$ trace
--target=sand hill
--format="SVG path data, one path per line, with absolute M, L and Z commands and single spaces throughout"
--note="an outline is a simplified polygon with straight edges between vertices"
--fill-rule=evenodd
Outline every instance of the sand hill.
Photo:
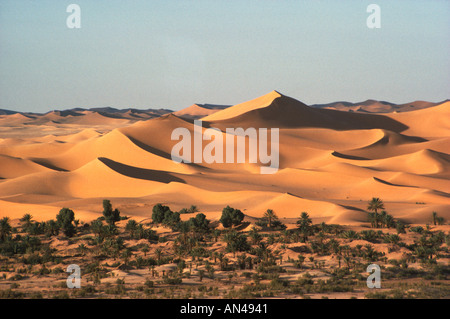
M 416 101 L 408 103 L 400 104 L 396 104 L 384 101 L 379 101 L 370 99 L 362 102 L 353 103 L 349 102 L 336 102 L 324 104 L 317 104 L 311 105 L 311 107 L 323 109 L 330 109 L 342 111 L 356 112 L 373 113 L 396 113 L 413 111 L 427 108 L 435 106 L 443 103 L 447 101 L 444 101 L 436 103 L 424 101 Z
M 179 112 L 141 112 L 131 109 L 115 112 L 111 109 L 55 111 L 42 115 L 5 112 L 0 113 L 0 216 L 20 217 L 30 212 L 36 220 L 53 217 L 62 206 L 69 206 L 86 220 L 101 215 L 101 200 L 108 197 L 125 215 L 146 218 L 151 217 L 151 209 L 157 202 L 169 205 L 175 210 L 195 205 L 211 219 L 219 219 L 222 208 L 228 205 L 241 209 L 248 217 L 261 217 L 266 209 L 271 208 L 282 218 L 296 218 L 306 210 L 316 223 L 322 221 L 353 225 L 367 225 L 365 208 L 369 199 L 376 197 L 383 199 L 387 212 L 407 222 L 428 222 L 432 211 L 437 211 L 440 216 L 450 220 L 450 102 L 434 105 L 419 102 L 415 104 L 419 110 L 409 112 L 387 113 L 392 104 L 370 101 L 364 104 L 365 110 L 339 111 L 337 107 L 310 107 L 299 101 L 275 91 L 263 96 L 231 107 L 195 104 Z M 210 127 L 221 129 L 219 135 L 226 142 L 226 128 L 279 128 L 279 170 L 273 174 L 260 174 L 261 163 L 175 163 L 171 158 L 171 150 L 178 141 L 170 139 L 174 129 L 183 128 L 194 136 L 193 119 L 201 119 L 203 124 L 202 133 Z M 234 145 L 235 152 L 244 151 L 248 154 L 248 138 L 246 148 L 239 149 Z M 210 141 L 202 141 L 204 146 Z
M 192 105 L 179 111 L 173 112 L 174 115 L 184 118 L 189 119 L 199 119 L 207 116 L 229 107 L 228 105 L 222 105 L 202 104 L 194 104 Z

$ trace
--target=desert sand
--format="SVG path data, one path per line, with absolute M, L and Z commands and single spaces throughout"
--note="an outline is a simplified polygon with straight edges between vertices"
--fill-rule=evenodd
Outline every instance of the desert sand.
M 274 91 L 255 99 L 229 107 L 210 107 L 195 104 L 184 110 L 154 118 L 129 111 L 116 117 L 100 112 L 87 111 L 53 112 L 40 116 L 19 113 L 0 115 L 0 217 L 20 218 L 26 213 L 32 214 L 36 220 L 44 220 L 49 216 L 54 216 L 63 207 L 71 207 L 85 222 L 97 218 L 102 212 L 101 200 L 107 198 L 125 215 L 143 219 L 151 217 L 151 208 L 157 203 L 168 205 L 175 210 L 195 205 L 210 218 L 217 218 L 223 207 L 229 205 L 240 209 L 249 217 L 260 217 L 269 208 L 274 210 L 280 218 L 297 218 L 303 210 L 309 213 L 314 222 L 322 221 L 346 225 L 367 225 L 366 209 L 367 201 L 373 197 L 382 198 L 389 214 L 407 223 L 428 223 L 433 210 L 446 219 L 450 219 L 450 101 L 433 106 L 425 103 L 415 103 L 428 107 L 408 112 L 377 114 L 341 111 L 328 108 L 313 108 L 278 92 Z M 183 127 L 193 133 L 193 118 L 203 120 L 203 131 L 208 127 L 220 128 L 225 135 L 225 128 L 279 128 L 280 168 L 275 174 L 259 175 L 260 163 L 211 163 L 175 163 L 170 156 L 172 148 L 177 141 L 170 140 L 174 128 Z

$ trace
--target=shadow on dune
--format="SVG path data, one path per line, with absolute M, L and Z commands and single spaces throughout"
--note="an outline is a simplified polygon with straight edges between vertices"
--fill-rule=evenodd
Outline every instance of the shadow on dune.
M 431 190 L 431 192 L 439 196 L 447 197 L 450 198 L 450 193 L 445 192 L 436 190 Z
M 359 149 L 365 149 L 371 147 L 388 145 L 392 140 L 392 143 L 397 143 L 401 142 L 406 143 L 419 143 L 426 142 L 429 140 L 420 137 L 414 136 L 409 136 L 400 134 L 391 136 L 390 134 L 386 134 L 386 135 L 381 138 L 381 139 L 370 145 L 364 147 Z
M 148 152 L 167 159 L 171 159 L 171 155 L 168 153 L 158 149 L 150 146 L 130 136 L 126 135 L 128 139 L 130 139 L 134 144 Z
M 177 182 L 182 183 L 187 183 L 182 179 L 174 176 L 167 172 L 158 170 L 147 169 L 139 168 L 123 164 L 104 157 L 100 157 L 99 160 L 111 169 L 118 173 L 132 178 L 155 181 L 163 183 Z
M 417 188 L 416 186 L 408 185 L 404 185 L 391 183 L 389 182 L 376 177 L 373 177 L 374 180 L 383 184 L 391 186 L 404 187 L 408 187 Z
M 68 170 L 58 167 L 50 163 L 45 159 L 35 158 L 30 158 L 31 161 L 37 164 L 55 171 L 66 172 L 68 172 Z
M 172 160 L 171 154 L 168 153 L 161 150 L 148 145 L 130 136 L 126 135 L 128 139 L 132 142 L 137 146 L 143 149 L 148 152 L 163 158 L 167 159 Z M 198 164 L 194 163 L 187 163 L 185 164 L 196 168 L 198 168 L 207 169 L 207 168 Z
M 342 207 L 349 210 L 353 211 L 362 212 L 366 213 L 366 211 L 362 209 L 352 206 L 348 205 L 339 205 Z
M 337 130 L 348 130 L 383 129 L 399 133 L 408 129 L 408 126 L 387 116 L 375 114 L 356 113 L 327 109 L 321 109 L 309 107 L 301 102 L 286 96 L 282 96 L 275 99 L 269 106 L 253 110 L 229 119 L 214 121 L 214 125 L 219 125 L 216 127 L 250 127 L 258 124 L 264 127 L 270 127 L 293 128 L 306 127 L 327 128 Z
M 356 156 L 350 155 L 345 154 L 344 154 L 336 151 L 332 152 L 332 155 L 339 158 L 354 160 L 369 160 L 368 158 Z

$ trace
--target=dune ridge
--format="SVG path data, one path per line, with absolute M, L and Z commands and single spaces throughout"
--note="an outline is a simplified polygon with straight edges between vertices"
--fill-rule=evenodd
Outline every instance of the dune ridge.
M 221 110 L 225 109 L 229 107 L 228 105 L 220 105 L 200 104 L 193 104 L 193 105 L 178 111 L 171 113 L 177 116 L 189 119 L 199 119 L 208 116 Z
M 97 218 L 101 212 L 101 200 L 108 197 L 127 216 L 150 217 L 153 204 L 164 203 L 175 210 L 195 205 L 211 219 L 219 219 L 222 208 L 228 205 L 241 209 L 248 218 L 260 218 L 269 207 L 281 218 L 294 219 L 306 210 L 314 221 L 352 225 L 367 225 L 366 206 L 370 198 L 379 197 L 384 200 L 386 209 L 396 218 L 411 222 L 426 222 L 433 210 L 446 219 L 450 219 L 450 102 L 437 103 L 419 102 L 401 106 L 370 100 L 357 105 L 361 110 L 347 111 L 357 106 L 339 102 L 334 105 L 310 106 L 273 90 L 258 98 L 231 106 L 196 104 L 177 112 L 166 110 L 141 111 L 130 109 L 120 111 L 110 108 L 53 111 L 43 115 L 0 112 L 0 216 L 20 217 L 25 213 L 32 213 L 36 220 L 54 217 L 56 210 L 66 204 L 85 218 Z M 203 132 L 210 127 L 219 128 L 225 141 L 225 128 L 279 128 L 279 169 L 275 174 L 260 175 L 261 163 L 175 163 L 171 157 L 172 147 L 178 142 L 171 139 L 172 130 L 185 127 L 193 136 L 195 118 L 203 121 Z M 393 109 L 410 111 L 394 113 Z M 248 153 L 248 142 L 244 150 Z

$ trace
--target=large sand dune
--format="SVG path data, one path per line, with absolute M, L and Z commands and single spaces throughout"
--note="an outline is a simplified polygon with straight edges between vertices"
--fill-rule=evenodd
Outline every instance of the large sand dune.
M 223 206 L 230 205 L 240 209 L 249 217 L 261 217 L 267 208 L 273 209 L 280 218 L 296 218 L 305 210 L 316 221 L 354 225 L 367 224 L 366 209 L 367 201 L 373 197 L 379 197 L 384 201 L 386 210 L 395 217 L 410 222 L 430 222 L 431 211 L 435 211 L 448 220 L 450 215 L 450 102 L 434 105 L 425 101 L 402 105 L 396 109 L 419 109 L 411 112 L 386 113 L 394 107 L 387 103 L 364 103 L 365 108 L 351 112 L 338 110 L 338 104 L 313 108 L 273 90 L 266 95 L 231 107 L 195 104 L 184 110 L 165 115 L 165 111 L 149 113 L 130 109 L 114 113 L 111 109 L 55 111 L 40 115 L 4 112 L 0 114 L 0 216 L 20 217 L 25 213 L 31 213 L 36 220 L 53 218 L 61 207 L 70 207 L 84 219 L 92 219 L 101 214 L 102 199 L 107 198 L 127 216 L 151 217 L 151 208 L 157 203 L 165 203 L 175 210 L 195 205 L 211 219 L 218 219 Z M 170 139 L 175 128 L 184 128 L 194 136 L 194 119 L 201 119 L 203 124 L 202 132 L 211 127 L 221 129 L 220 136 L 226 141 L 226 128 L 279 128 L 279 170 L 273 174 L 260 174 L 261 163 L 175 163 L 171 157 L 171 150 L 178 141 Z M 248 155 L 248 138 L 244 149 Z M 236 154 L 239 150 L 234 144 L 233 148 Z M 351 107 L 342 103 L 341 108 Z M 204 147 L 210 141 L 203 141 Z
M 199 104 L 194 104 L 192 105 L 179 111 L 173 112 L 174 115 L 185 118 L 190 119 L 199 119 L 207 116 L 229 107 L 229 106 L 225 105 L 221 105 Z
M 336 110 L 353 112 L 376 113 L 391 113 L 408 112 L 428 108 L 445 102 L 445 101 L 436 103 L 424 101 L 416 101 L 408 103 L 401 104 L 389 103 L 391 102 L 372 100 L 371 99 L 361 102 L 354 103 L 341 101 L 324 104 L 319 104 L 311 105 L 312 107 L 326 109 L 332 109 Z

